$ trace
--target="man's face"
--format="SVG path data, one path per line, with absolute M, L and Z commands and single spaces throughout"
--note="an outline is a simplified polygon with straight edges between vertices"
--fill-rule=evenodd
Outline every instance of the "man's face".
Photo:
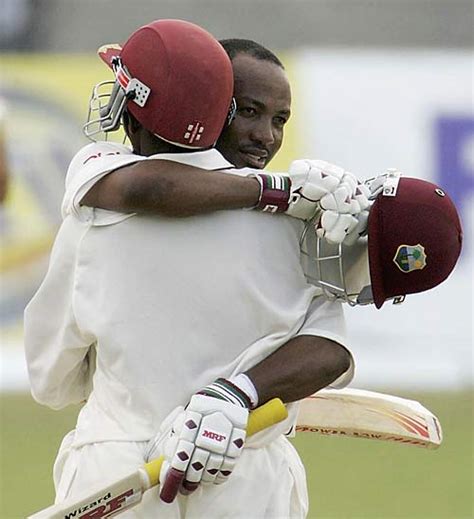
M 245 54 L 239 54 L 232 60 L 234 76 L 234 94 L 237 104 L 237 109 L 235 118 L 231 125 L 224 129 L 217 143 L 216 147 L 228 161 L 238 168 L 247 167 L 262 169 L 269 163 L 281 146 L 284 132 L 284 127 L 290 116 L 291 100 L 291 94 L 289 82 L 284 70 L 274 63 L 258 59 Z

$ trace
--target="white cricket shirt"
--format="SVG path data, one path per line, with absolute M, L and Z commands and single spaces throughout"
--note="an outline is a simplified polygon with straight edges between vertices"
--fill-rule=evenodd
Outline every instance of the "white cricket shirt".
M 153 437 L 165 416 L 178 405 L 185 405 L 192 394 L 218 377 L 227 377 L 249 369 L 297 334 L 322 336 L 346 345 L 344 320 L 340 303 L 317 297 L 317 289 L 307 283 L 301 267 L 298 242 L 304 223 L 291 217 L 246 210 L 219 211 L 214 214 L 175 219 L 153 216 L 124 215 L 80 206 L 80 198 L 108 171 L 143 158 L 132 155 L 128 148 L 108 143 L 99 143 L 84 147 L 72 161 L 68 174 L 63 210 L 65 216 L 54 245 L 47 275 L 25 312 L 25 347 L 33 397 L 42 404 L 57 408 L 88 399 L 78 417 L 74 445 L 110 440 L 146 441 Z M 173 155 L 171 159 L 210 169 L 220 169 L 230 166 L 216 150 Z M 342 383 L 348 383 L 352 375 L 352 368 Z M 171 158 L 167 154 L 148 158 Z

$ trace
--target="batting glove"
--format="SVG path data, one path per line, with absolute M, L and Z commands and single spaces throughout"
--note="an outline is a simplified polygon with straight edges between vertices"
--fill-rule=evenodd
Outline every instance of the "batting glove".
M 187 495 L 197 488 L 201 482 L 219 484 L 228 480 L 244 447 L 247 423 L 251 402 L 246 394 L 226 379 L 219 379 L 192 397 L 187 407 L 174 418 L 170 432 L 169 441 L 165 443 L 164 451 L 165 461 L 160 475 L 161 485 L 160 498 L 167 503 L 173 502 L 179 491 Z
M 252 174 L 260 183 L 260 192 L 259 201 L 255 208 L 262 211 L 278 213 L 283 212 L 298 219 L 309 220 L 315 218 L 317 235 L 331 243 L 337 244 L 342 242 L 353 243 L 365 231 L 368 215 L 370 191 L 367 185 L 361 184 L 354 175 L 340 167 L 321 160 L 305 160 L 295 160 L 290 166 L 288 176 L 283 175 L 262 173 Z
M 317 235 L 331 243 L 338 243 L 355 240 L 366 223 L 366 218 L 360 214 L 368 210 L 370 204 L 369 199 L 370 193 L 367 187 L 360 183 L 354 175 L 340 167 L 321 160 L 297 160 L 290 165 L 289 175 L 292 181 L 292 189 L 293 197 L 286 214 L 303 219 L 310 219 L 316 216 L 316 229 Z
M 291 216 L 305 220 L 312 219 L 321 208 L 322 201 L 325 200 L 329 203 L 327 196 L 335 191 L 341 183 L 344 172 L 343 169 L 323 161 L 315 160 L 297 160 L 290 165 L 289 174 L 292 184 L 292 195 L 289 206 L 286 212 Z
M 343 243 L 350 245 L 356 242 L 359 237 L 365 234 L 367 226 L 369 210 L 371 205 L 369 188 L 358 181 L 352 173 L 345 172 L 341 183 L 331 196 L 327 196 L 321 203 L 323 210 L 321 217 L 316 225 L 316 232 L 318 237 L 325 238 L 329 243 L 336 244 Z

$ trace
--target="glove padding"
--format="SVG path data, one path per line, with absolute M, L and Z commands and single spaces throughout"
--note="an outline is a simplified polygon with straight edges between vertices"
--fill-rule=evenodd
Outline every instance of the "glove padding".
M 292 182 L 292 199 L 286 214 L 302 219 L 310 219 L 314 217 L 317 222 L 315 226 L 318 237 L 326 239 L 329 243 L 338 244 L 342 242 L 348 243 L 354 243 L 366 227 L 370 204 L 369 200 L 370 192 L 367 186 L 360 183 L 354 175 L 340 167 L 321 160 L 296 160 L 290 166 L 289 175 Z
M 346 172 L 343 177 L 341 184 L 332 195 L 321 202 L 324 210 L 319 221 L 316 225 L 316 233 L 318 237 L 325 238 L 329 243 L 336 244 L 343 243 L 347 245 L 352 245 L 366 232 L 371 201 L 369 200 L 370 192 L 367 186 L 360 183 L 352 173 Z
M 308 220 L 314 217 L 321 208 L 320 201 L 330 193 L 334 192 L 340 183 L 344 173 L 343 169 L 323 161 L 317 160 L 296 160 L 291 163 L 288 174 L 291 180 L 291 194 L 290 203 L 286 213 L 291 216 L 304 220 Z
M 160 476 L 162 482 L 160 494 L 160 498 L 167 503 L 173 502 L 179 490 L 186 494 L 195 490 L 201 482 L 220 484 L 228 479 L 243 448 L 246 436 L 246 428 L 249 413 L 248 409 L 227 401 L 201 394 L 196 394 L 191 399 L 186 409 L 174 416 L 168 439 L 164 443 L 163 452 L 165 460 Z

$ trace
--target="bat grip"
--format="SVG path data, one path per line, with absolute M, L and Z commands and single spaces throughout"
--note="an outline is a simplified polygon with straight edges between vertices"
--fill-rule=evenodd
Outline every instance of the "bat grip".
M 159 477 L 162 465 L 164 461 L 164 456 L 160 456 L 160 457 L 153 460 L 145 464 L 143 468 L 146 472 L 149 479 L 150 488 L 159 484 Z
M 247 428 L 247 436 L 251 436 L 269 427 L 286 419 L 288 415 L 287 409 L 279 398 L 274 398 L 263 405 L 257 408 L 250 413 Z M 156 486 L 160 483 L 159 478 L 162 465 L 164 460 L 163 456 L 149 462 L 142 467 L 146 472 L 150 483 L 150 487 Z
M 249 416 L 247 427 L 247 436 L 251 436 L 263 430 L 284 420 L 288 417 L 288 413 L 287 409 L 283 403 L 279 398 L 274 398 L 252 411 Z

